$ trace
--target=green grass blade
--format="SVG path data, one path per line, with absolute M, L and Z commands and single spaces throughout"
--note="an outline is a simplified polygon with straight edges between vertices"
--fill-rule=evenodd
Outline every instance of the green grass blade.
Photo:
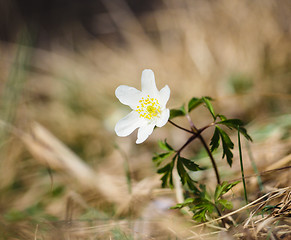
M 239 154 L 240 160 L 241 172 L 243 184 L 244 190 L 244 195 L 246 203 L 247 204 L 248 204 L 248 200 L 246 187 L 244 175 L 243 163 L 242 156 L 241 142 L 240 139 L 240 129 L 238 126 L 238 138 Z

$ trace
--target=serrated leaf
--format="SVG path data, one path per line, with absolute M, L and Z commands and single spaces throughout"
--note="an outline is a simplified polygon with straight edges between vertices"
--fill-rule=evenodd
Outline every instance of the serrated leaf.
M 195 181 L 191 179 L 189 175 L 187 174 L 186 180 L 188 188 L 193 191 L 194 195 L 195 194 L 199 193 L 199 191 L 197 187 L 196 187 L 194 183 Z
M 187 172 L 184 167 L 183 163 L 180 156 L 179 158 L 178 156 L 177 166 L 177 170 L 181 181 L 183 186 L 187 185 L 189 189 L 193 191 L 194 193 L 198 192 L 198 190 L 196 186 L 194 185 L 194 181 L 192 180 Z
M 172 190 L 174 188 L 173 179 L 172 168 L 169 174 L 169 186 Z
M 171 209 L 175 209 L 184 207 L 189 205 L 193 203 L 194 201 L 194 199 L 192 198 L 187 198 L 183 203 L 179 203 L 172 207 L 171 208 Z
M 252 141 L 252 139 L 249 134 L 248 136 L 247 130 L 243 127 L 244 123 L 239 119 L 225 119 L 227 120 L 223 120 L 219 122 L 216 123 L 218 124 L 222 124 L 230 128 L 235 128 L 237 131 L 239 127 L 239 129 L 241 134 L 243 134 L 246 139 L 250 141 Z
M 217 201 L 221 196 L 227 192 L 230 188 L 228 190 L 226 189 L 229 184 L 227 184 L 229 183 L 225 181 L 223 182 L 219 185 L 217 185 L 214 196 L 215 201 Z
M 200 191 L 200 197 L 205 200 L 210 201 L 211 201 L 211 197 L 207 191 L 206 189 L 206 185 L 205 184 L 201 184 L 199 185 Z
M 214 196 L 215 201 L 217 201 L 220 197 L 226 193 L 241 181 L 237 181 L 229 184 L 229 183 L 225 181 L 219 185 L 217 185 Z
M 192 211 L 200 209 L 204 209 L 208 211 L 210 213 L 212 213 L 214 209 L 214 206 L 212 202 L 211 204 L 211 202 L 204 199 L 200 199 L 200 201 L 197 205 L 196 203 L 192 208 L 189 209 Z
M 174 165 L 175 157 L 174 157 L 172 161 L 163 167 L 157 170 L 157 173 L 161 174 L 165 173 L 164 174 L 161 179 L 162 181 L 162 186 L 163 188 L 167 186 L 168 184 L 169 186 L 169 187 L 173 188 L 173 180 L 172 173 Z
M 162 188 L 165 188 L 167 185 L 169 174 L 169 172 L 166 172 L 161 178 L 162 184 Z
M 200 199 L 200 203 L 199 203 L 195 205 L 189 210 L 194 211 L 193 219 L 195 219 L 197 221 L 205 221 L 207 213 L 210 214 L 215 210 L 215 209 L 214 205 L 211 202 L 207 201 L 203 200 L 205 199 Z
M 239 130 L 240 132 L 247 140 L 252 141 L 253 141 L 251 137 L 247 132 L 247 131 L 244 127 L 240 127 Z
M 206 210 L 204 209 L 202 209 L 196 212 L 195 213 L 192 218 L 198 222 L 205 222 L 206 220 Z
M 227 209 L 229 210 L 233 208 L 233 204 L 229 201 L 228 201 L 225 199 L 221 199 L 216 202 L 218 203 L 222 206 L 222 210 L 223 212 L 226 208 Z
M 219 122 L 216 123 L 219 124 L 223 124 L 231 128 L 237 128 L 237 126 L 242 126 L 245 124 L 239 119 L 227 119 L 223 120 Z
M 181 181 L 183 185 L 186 183 L 186 177 L 187 173 L 182 163 L 183 162 L 179 160 L 179 159 L 178 157 L 177 166 L 177 170 L 180 177 Z
M 207 97 L 202 97 L 202 101 L 206 104 L 206 106 L 210 112 L 214 120 L 216 120 L 216 116 L 212 105 L 210 101 L 211 100 L 212 100 L 211 98 Z
M 214 200 L 217 201 L 221 195 L 222 191 L 222 189 L 221 185 L 217 185 L 215 191 L 214 196 Z
M 161 174 L 162 173 L 169 172 L 167 171 L 171 170 L 171 163 L 168 163 L 168 164 L 161 168 L 157 170 L 157 173 Z
M 183 104 L 180 108 L 181 109 L 171 109 L 170 111 L 170 115 L 169 119 L 173 119 L 173 118 L 181 116 L 185 116 L 186 114 L 185 108 Z
M 185 206 L 181 203 L 179 203 L 174 206 L 170 207 L 170 209 L 180 209 Z
M 211 139 L 210 145 L 211 147 L 211 152 L 215 151 L 219 146 L 219 141 L 220 143 L 219 139 L 220 141 L 219 135 L 219 131 L 216 127 L 212 138 Z
M 158 141 L 159 146 L 162 150 L 169 151 L 174 151 L 174 149 L 167 143 L 166 139 L 163 141 Z
M 192 198 L 189 198 L 185 199 L 185 200 L 183 204 L 187 204 L 187 205 L 194 202 L 194 199 Z
M 190 112 L 197 107 L 203 103 L 202 99 L 194 97 L 188 102 L 188 113 Z
M 169 157 L 169 156 L 173 154 L 173 152 L 165 152 L 167 153 L 163 153 L 155 155 L 152 159 L 152 161 L 156 164 L 157 168 L 163 161 L 164 160 Z
M 233 155 L 231 151 L 226 145 L 226 143 L 225 145 L 223 141 L 223 159 L 225 155 L 226 156 L 227 162 L 231 168 L 233 160 L 231 159 L 233 159 Z
M 198 165 L 194 163 L 194 162 L 190 160 L 179 156 L 178 159 L 178 161 L 182 161 L 183 165 L 188 169 L 192 171 L 197 171 L 201 170 Z
M 227 192 L 231 189 L 236 185 L 241 182 L 239 181 L 235 181 L 235 182 L 228 184 L 225 188 L 225 192 L 223 194 Z
M 221 120 L 222 121 L 227 120 L 226 116 L 225 116 L 221 114 L 217 114 L 217 118 L 218 116 Z
M 227 133 L 219 127 L 217 125 L 216 127 L 219 131 L 221 138 L 229 148 L 233 149 L 234 145 Z
M 216 126 L 217 130 L 218 129 L 222 143 L 223 149 L 223 154 L 222 158 L 224 158 L 226 156 L 228 164 L 231 166 L 232 166 L 232 163 L 233 155 L 230 149 L 233 149 L 234 145 L 233 143 L 225 131 L 223 131 L 220 127 Z

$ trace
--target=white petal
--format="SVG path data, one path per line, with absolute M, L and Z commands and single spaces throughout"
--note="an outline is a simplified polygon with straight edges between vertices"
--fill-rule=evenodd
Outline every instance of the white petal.
M 133 111 L 130 112 L 130 113 L 120 120 L 117 123 L 115 127 L 115 131 L 118 136 L 124 137 L 129 135 L 137 128 L 145 124 L 145 120 L 139 118 L 139 114 L 137 112 Z
M 138 135 L 137 138 L 138 136 L 136 143 L 139 144 L 145 141 L 153 131 L 155 125 L 153 124 L 147 124 L 147 125 L 140 127 L 138 131 Z
M 159 94 L 160 102 L 161 106 L 166 106 L 167 101 L 168 102 L 170 95 L 170 89 L 167 84 L 165 87 L 160 90 Z
M 164 109 L 166 110 L 162 111 L 161 115 L 156 124 L 157 127 L 161 127 L 165 125 L 168 121 L 170 114 L 170 113 L 169 109 Z
M 120 102 L 131 107 L 131 108 L 135 108 L 141 98 L 142 92 L 136 89 L 137 88 L 126 86 L 127 85 L 122 85 L 116 88 L 118 89 L 115 90 L 115 94 L 117 98 L 118 98 Z
M 159 93 L 156 86 L 155 79 L 153 71 L 149 69 L 145 69 L 142 73 L 141 81 L 142 91 L 143 92 L 152 96 L 155 96 Z

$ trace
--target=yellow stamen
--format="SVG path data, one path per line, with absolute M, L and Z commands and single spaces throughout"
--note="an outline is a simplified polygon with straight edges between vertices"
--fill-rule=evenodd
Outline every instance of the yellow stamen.
M 141 103 L 137 108 L 136 110 L 139 114 L 139 116 L 146 119 L 151 120 L 156 117 L 158 117 L 161 113 L 161 108 L 157 99 L 155 98 L 150 98 L 149 94 L 148 97 L 145 99 L 143 98 L 138 102 Z

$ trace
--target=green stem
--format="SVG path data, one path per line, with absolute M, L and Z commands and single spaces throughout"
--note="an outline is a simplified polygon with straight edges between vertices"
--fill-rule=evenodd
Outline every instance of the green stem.
M 244 174 L 243 164 L 242 157 L 242 151 L 241 147 L 240 134 L 240 129 L 238 125 L 238 138 L 239 154 L 240 160 L 241 172 L 243 184 L 244 190 L 244 195 L 246 203 L 247 205 L 248 203 L 248 199 L 247 194 L 245 181 Z

